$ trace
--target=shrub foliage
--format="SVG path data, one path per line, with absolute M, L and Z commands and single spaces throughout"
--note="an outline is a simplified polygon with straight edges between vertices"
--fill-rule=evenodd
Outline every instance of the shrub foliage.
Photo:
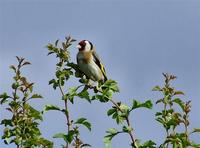
M 42 111 L 38 111 L 30 105 L 29 100 L 34 100 L 41 99 L 42 95 L 33 92 L 34 83 L 29 82 L 21 73 L 21 69 L 30 63 L 23 58 L 17 57 L 18 66 L 11 65 L 10 67 L 15 73 L 11 94 L 5 92 L 0 95 L 0 103 L 5 106 L 6 110 L 11 114 L 10 118 L 1 120 L 1 125 L 5 126 L 2 138 L 6 144 L 14 143 L 18 147 L 22 148 L 37 147 L 52 148 L 54 143 L 42 137 L 40 130 L 38 127 L 40 122 L 42 121 L 42 114 L 48 111 L 57 111 L 64 115 L 66 119 L 65 125 L 67 130 L 56 133 L 52 137 L 62 139 L 64 143 L 63 143 L 62 147 L 67 148 L 72 147 L 76 148 L 91 147 L 91 145 L 82 141 L 81 136 L 80 126 L 83 126 L 90 131 L 92 130 L 92 126 L 85 116 L 77 119 L 74 119 L 69 109 L 69 106 L 74 104 L 74 98 L 80 98 L 90 103 L 95 100 L 101 102 L 103 106 L 106 102 L 112 104 L 106 112 L 109 117 L 116 122 L 117 127 L 113 127 L 108 129 L 103 139 L 106 148 L 110 148 L 112 139 L 118 135 L 123 134 L 128 136 L 130 140 L 130 147 L 135 148 L 167 148 L 171 147 L 176 148 L 182 148 L 191 147 L 200 148 L 200 144 L 195 143 L 191 138 L 191 134 L 194 134 L 200 132 L 200 128 L 196 128 L 190 131 L 189 128 L 190 123 L 189 116 L 191 108 L 191 101 L 183 101 L 182 97 L 185 94 L 171 86 L 171 81 L 175 80 L 177 77 L 163 72 L 164 80 L 164 86 L 155 86 L 152 90 L 163 94 L 162 98 L 156 101 L 156 105 L 162 105 L 162 110 L 157 111 L 155 114 L 155 118 L 162 126 L 166 134 L 165 138 L 161 144 L 156 144 L 152 139 L 142 143 L 136 136 L 130 118 L 130 114 L 136 110 L 141 108 L 152 109 L 153 105 L 152 100 L 148 100 L 141 102 L 135 99 L 132 99 L 132 103 L 128 105 L 112 97 L 115 95 L 113 94 L 120 93 L 117 81 L 110 79 L 103 83 L 99 81 L 96 85 L 88 83 L 88 80 L 80 70 L 78 65 L 71 60 L 70 55 L 70 47 L 76 40 L 69 36 L 62 42 L 58 40 L 55 43 L 47 45 L 48 55 L 54 55 L 57 59 L 57 63 L 55 63 L 55 75 L 49 82 L 53 89 L 60 92 L 60 99 L 63 103 L 64 108 L 51 104 L 45 105 Z M 77 86 L 70 86 L 70 79 L 77 80 L 78 84 Z

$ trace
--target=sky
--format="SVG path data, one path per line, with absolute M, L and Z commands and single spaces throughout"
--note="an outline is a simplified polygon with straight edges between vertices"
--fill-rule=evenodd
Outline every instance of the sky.
M 56 59 L 52 56 L 47 56 L 47 52 L 46 45 L 53 42 L 58 39 L 64 40 L 64 37 L 69 35 L 78 40 L 87 39 L 92 42 L 105 65 L 108 77 L 117 81 L 120 88 L 120 94 L 116 95 L 117 100 L 126 103 L 130 105 L 132 99 L 137 99 L 141 102 L 151 98 L 154 103 L 161 95 L 151 91 L 154 85 L 163 85 L 163 80 L 162 73 L 167 72 L 175 75 L 179 78 L 173 83 L 174 87 L 185 92 L 184 100 L 192 100 L 192 109 L 190 117 L 191 123 L 190 130 L 200 126 L 199 108 L 200 100 L 200 41 L 200 2 L 196 0 L 114 0 L 45 0 L 41 1 L 37 0 L 0 0 L 0 93 L 7 91 L 11 92 L 10 86 L 12 82 L 13 72 L 9 69 L 9 65 L 16 63 L 15 55 L 24 57 L 33 64 L 23 70 L 24 73 L 30 81 L 35 82 L 35 86 L 34 91 L 43 95 L 44 99 L 30 102 L 37 110 L 42 110 L 45 104 L 54 104 L 59 106 L 63 106 L 59 91 L 55 91 L 48 85 L 48 81 L 54 77 Z M 101 148 L 105 147 L 102 140 L 106 130 L 112 127 L 119 128 L 111 118 L 106 116 L 106 112 L 111 106 L 111 104 L 103 104 L 96 101 L 91 104 L 83 100 L 77 99 L 74 105 L 70 105 L 71 115 L 73 119 L 84 116 L 92 123 L 93 127 L 92 132 L 88 132 L 85 128 L 81 128 L 82 137 L 84 141 L 91 144 L 93 148 Z M 135 137 L 143 141 L 151 139 L 158 143 L 161 143 L 165 133 L 161 125 L 155 121 L 155 112 L 162 108 L 158 105 L 154 105 L 152 110 L 141 109 L 134 112 L 130 116 L 134 129 Z M 44 114 L 44 120 L 40 126 L 42 133 L 44 137 L 54 141 L 55 147 L 61 147 L 62 140 L 51 138 L 56 133 L 62 132 L 66 130 L 65 119 L 60 113 L 52 111 Z M 112 146 L 116 148 L 129 147 L 130 139 L 124 134 L 113 139 Z M 11 116 L 1 106 L 0 111 L 0 120 Z M 70 50 L 74 62 L 77 50 L 74 44 Z M 192 137 L 196 142 L 200 143 L 200 135 L 196 135 Z M 0 139 L 0 147 L 9 148 L 13 147 L 13 145 L 6 146 Z M 0 136 L 4 128 L 0 125 Z M 71 82 L 68 86 L 73 86 L 76 82 Z

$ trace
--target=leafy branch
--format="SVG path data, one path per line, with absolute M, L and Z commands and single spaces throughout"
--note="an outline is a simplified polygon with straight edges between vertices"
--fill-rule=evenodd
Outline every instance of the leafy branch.
M 187 101 L 185 102 L 179 97 L 184 95 L 185 94 L 181 91 L 177 90 L 173 87 L 171 86 L 170 82 L 176 79 L 176 76 L 167 74 L 168 73 L 163 73 L 163 75 L 165 79 L 165 83 L 163 87 L 157 86 L 153 87 L 153 91 L 157 91 L 162 93 L 163 94 L 163 98 L 157 100 L 155 104 L 162 104 L 163 106 L 163 110 L 159 112 L 156 113 L 156 119 L 164 128 L 166 132 L 166 138 L 164 142 L 159 146 L 168 148 L 171 145 L 176 148 L 177 147 L 183 147 L 183 148 L 191 146 L 192 147 L 196 147 L 194 148 L 200 147 L 200 145 L 192 141 L 189 136 L 194 133 L 199 132 L 200 132 L 200 129 L 195 129 L 191 132 L 188 131 L 189 126 L 190 122 L 189 119 L 189 115 L 191 108 L 191 101 Z M 184 128 L 183 132 L 178 132 L 176 129 L 181 126 L 182 124 Z M 176 111 L 175 105 L 176 105 L 181 108 L 181 112 Z
M 33 93 L 33 87 L 34 83 L 30 83 L 27 79 L 26 77 L 22 76 L 21 71 L 22 68 L 27 65 L 30 65 L 30 62 L 26 61 L 25 60 L 24 58 L 16 57 L 18 62 L 18 66 L 11 65 L 10 68 L 14 71 L 15 75 L 14 78 L 13 76 L 14 81 L 12 85 L 12 95 L 8 95 L 6 92 L 0 95 L 0 102 L 3 106 L 3 104 L 7 105 L 6 110 L 10 112 L 12 117 L 8 119 L 3 119 L 0 124 L 5 126 L 4 133 L 2 137 L 2 140 L 3 138 L 5 144 L 15 143 L 17 147 L 17 148 L 28 147 L 38 146 L 51 148 L 52 146 L 53 148 L 53 143 L 41 137 L 41 133 L 38 127 L 39 124 L 38 121 L 42 121 L 42 117 L 40 112 L 31 106 L 28 102 L 29 100 L 38 99 L 42 98 L 42 96 L 36 93 Z
M 85 143 L 84 144 L 80 138 L 79 124 L 80 125 L 82 125 L 91 130 L 91 125 L 87 120 L 86 118 L 82 117 L 78 119 L 74 122 L 75 121 L 71 119 L 69 107 L 69 102 L 74 103 L 74 98 L 77 96 L 81 98 L 85 98 L 86 100 L 90 102 L 89 95 L 89 94 L 85 88 L 82 87 L 85 85 L 80 85 L 77 87 L 70 87 L 68 91 L 63 88 L 65 87 L 67 81 L 74 76 L 76 71 L 74 71 L 76 65 L 72 63 L 70 63 L 70 54 L 69 49 L 73 42 L 75 42 L 75 39 L 72 39 L 70 36 L 65 38 L 66 40 L 67 41 L 61 43 L 61 47 L 59 47 L 59 40 L 56 41 L 55 44 L 48 44 L 47 47 L 49 51 L 48 55 L 55 54 L 58 59 L 58 64 L 57 62 L 56 67 L 55 78 L 49 81 L 49 85 L 52 85 L 54 89 L 58 88 L 60 92 L 62 97 L 61 98 L 64 103 L 65 108 L 61 109 L 60 107 L 53 105 L 46 105 L 44 108 L 43 112 L 45 112 L 51 110 L 56 110 L 61 112 L 65 115 L 66 119 L 67 133 L 59 133 L 54 135 L 53 137 L 56 138 L 60 138 L 64 140 L 66 144 L 67 145 L 63 145 L 63 147 L 69 148 L 71 144 L 76 148 L 87 147 L 85 146 L 90 146 L 89 144 Z M 78 91 L 82 88 L 84 88 L 80 91 Z

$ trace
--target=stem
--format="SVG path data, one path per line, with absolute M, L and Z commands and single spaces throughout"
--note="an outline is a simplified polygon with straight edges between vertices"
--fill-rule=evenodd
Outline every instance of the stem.
M 164 103 L 164 112 L 165 114 L 164 119 L 166 122 L 167 118 L 166 120 L 167 113 L 166 115 L 167 111 L 166 112 L 167 108 L 167 104 L 165 103 Z M 169 135 L 169 131 L 166 127 L 167 138 Z M 169 142 L 167 143 L 166 144 L 166 148 L 170 147 L 169 146 Z
M 71 127 L 71 123 L 69 113 L 68 104 L 68 100 L 67 99 L 63 101 L 65 101 L 65 107 L 66 113 L 65 113 L 67 121 L 67 128 L 69 134 L 69 132 Z M 59 88 L 62 95 L 64 98 L 64 93 L 63 89 L 59 83 Z M 69 148 L 69 144 L 67 141 L 66 148 Z
M 189 141 L 188 133 L 188 129 L 187 120 L 188 114 L 186 112 L 185 116 L 186 114 L 185 124 L 184 122 L 185 130 L 186 141 Z
M 136 143 L 134 139 L 133 132 L 131 131 L 130 130 L 129 134 L 131 138 L 132 142 L 132 146 L 133 148 L 137 148 L 137 147 Z M 126 117 L 126 121 L 128 126 L 131 127 L 130 122 L 128 117 Z
M 67 121 L 67 131 L 69 134 L 69 132 L 71 128 L 71 123 L 69 114 L 68 103 L 68 99 L 65 99 L 64 101 L 65 107 L 65 111 L 66 109 L 65 114 Z M 64 98 L 64 94 L 65 95 L 62 87 L 59 81 L 59 88 L 63 98 Z M 61 70 L 64 64 L 64 62 L 61 58 L 60 60 L 61 64 L 60 68 Z M 69 148 L 69 142 L 67 142 L 66 147 L 67 148 Z

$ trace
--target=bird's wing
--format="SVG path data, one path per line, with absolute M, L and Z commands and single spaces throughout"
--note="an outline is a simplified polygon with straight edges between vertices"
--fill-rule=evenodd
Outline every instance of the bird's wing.
M 103 64 L 102 64 L 100 59 L 98 55 L 94 49 L 92 52 L 94 58 L 94 62 L 97 64 L 104 76 L 106 82 L 107 78 L 105 68 Z

